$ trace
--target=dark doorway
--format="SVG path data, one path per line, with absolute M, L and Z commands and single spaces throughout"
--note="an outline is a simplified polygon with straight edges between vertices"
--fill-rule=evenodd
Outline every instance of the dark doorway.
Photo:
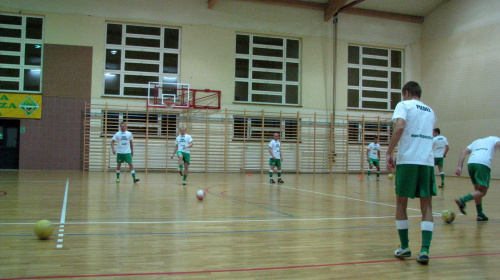
M 20 121 L 16 120 L 0 119 L 0 169 L 19 169 L 19 139 Z

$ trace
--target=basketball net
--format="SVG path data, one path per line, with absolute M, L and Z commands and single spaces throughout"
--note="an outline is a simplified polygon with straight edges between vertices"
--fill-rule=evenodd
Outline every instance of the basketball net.
M 165 102 L 166 107 L 167 111 L 171 110 L 175 104 L 175 102 L 169 101 L 167 102 Z

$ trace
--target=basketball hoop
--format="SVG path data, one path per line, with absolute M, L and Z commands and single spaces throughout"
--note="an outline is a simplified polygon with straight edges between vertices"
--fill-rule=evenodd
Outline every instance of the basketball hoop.
M 165 103 L 167 110 L 171 110 L 175 104 L 175 102 L 171 101 L 167 101 L 169 102 L 165 102 Z

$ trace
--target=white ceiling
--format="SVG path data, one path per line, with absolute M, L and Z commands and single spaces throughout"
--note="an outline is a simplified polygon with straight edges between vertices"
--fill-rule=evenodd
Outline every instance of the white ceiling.
M 424 17 L 430 14 L 434 10 L 438 7 L 445 2 L 450 0 L 364 0 L 364 1 L 354 6 L 356 8 L 364 9 L 387 12 L 402 14 L 406 15 L 419 16 Z M 347 5 L 350 3 L 357 1 L 355 0 L 348 0 L 346 4 Z M 313 1 L 316 2 L 327 3 L 328 0 L 322 1 Z
M 330 19 L 339 10 L 342 12 L 353 14 L 359 14 L 367 16 L 373 16 L 406 21 L 419 22 L 423 22 L 425 17 L 432 13 L 434 10 L 444 3 L 452 0 L 242 0 L 264 4 L 274 5 L 291 6 L 312 9 L 323 9 L 325 12 L 324 16 L 326 21 Z M 210 9 L 218 0 L 207 0 Z M 342 9 L 344 7 L 347 9 Z

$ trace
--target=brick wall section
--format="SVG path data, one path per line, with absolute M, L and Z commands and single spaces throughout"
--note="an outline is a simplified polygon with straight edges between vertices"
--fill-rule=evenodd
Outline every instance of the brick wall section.
M 20 156 L 19 170 L 82 170 L 83 124 L 83 114 L 86 102 L 90 102 L 91 91 L 92 47 L 44 44 L 44 52 L 42 119 L 40 120 L 22 120 L 20 125 L 25 127 L 25 132 L 20 135 Z

